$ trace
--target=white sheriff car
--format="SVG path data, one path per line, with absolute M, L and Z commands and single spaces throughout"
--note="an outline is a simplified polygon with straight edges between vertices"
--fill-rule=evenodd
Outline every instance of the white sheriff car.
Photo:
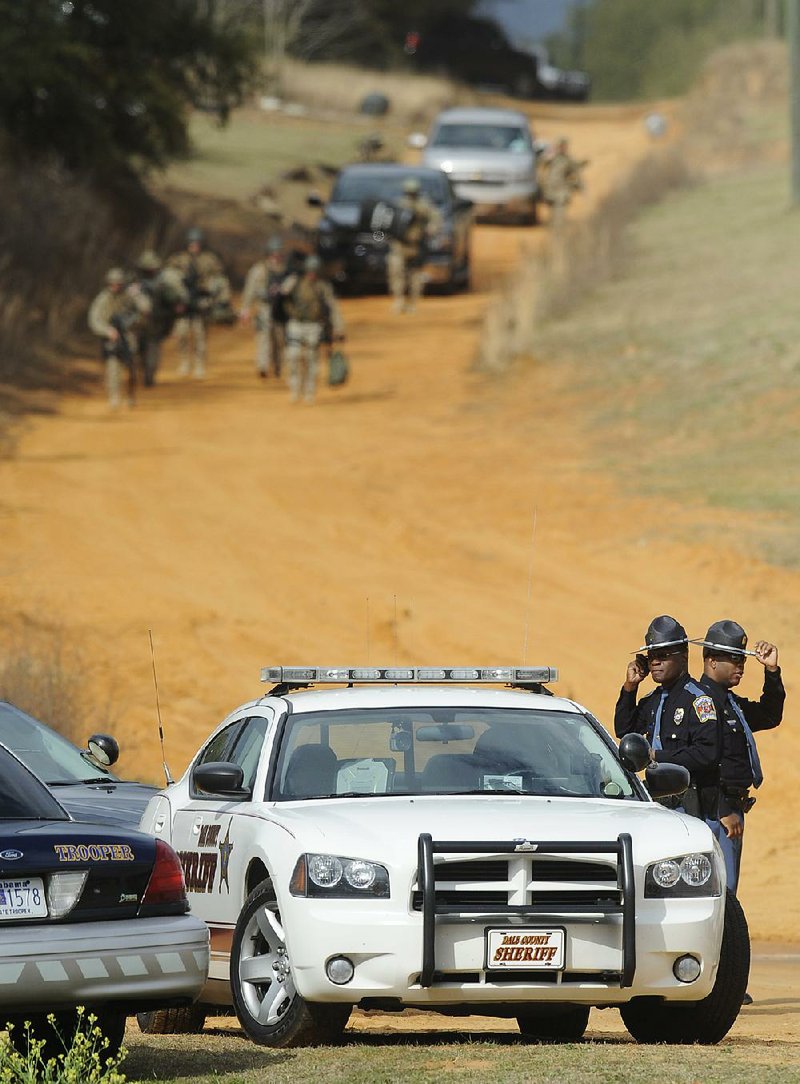
M 749 965 L 749 943 L 742 909 L 725 887 L 724 862 L 706 824 L 658 804 L 651 797 L 683 792 L 689 780 L 684 768 L 668 765 L 647 769 L 648 791 L 634 773 L 646 766 L 649 750 L 643 737 L 630 735 L 619 750 L 601 725 L 581 706 L 545 690 L 556 671 L 542 668 L 365 668 L 273 667 L 261 673 L 275 688 L 231 713 L 199 751 L 182 780 L 151 800 L 141 827 L 172 844 L 181 857 L 193 912 L 209 923 L 212 949 L 210 981 L 201 999 L 207 1006 L 233 1004 L 246 1033 L 257 1042 L 277 1046 L 333 1040 L 343 1031 L 353 1006 L 396 1011 L 410 1006 L 449 1013 L 515 1017 L 525 1037 L 575 1040 L 584 1034 L 591 1006 L 616 1007 L 637 1041 L 717 1042 L 729 1031 L 743 1001 Z

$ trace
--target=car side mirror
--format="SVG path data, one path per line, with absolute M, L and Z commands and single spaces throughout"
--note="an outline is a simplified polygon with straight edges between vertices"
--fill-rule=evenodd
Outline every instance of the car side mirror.
M 652 798 L 661 798 L 684 795 L 690 783 L 690 775 L 688 770 L 680 765 L 668 763 L 654 764 L 645 771 L 645 783 Z
M 310 192 L 305 199 L 308 206 L 320 209 L 324 207 L 324 201 L 319 193 L 315 192 Z
M 228 762 L 208 762 L 196 766 L 192 771 L 191 776 L 192 788 L 206 794 L 230 798 L 245 799 L 251 797 L 251 790 L 245 787 L 243 770 L 240 765 Z
M 88 755 L 99 765 L 104 768 L 112 766 L 118 760 L 120 753 L 119 745 L 115 738 L 107 734 L 94 734 L 88 739 L 87 746 Z
M 415 132 L 408 135 L 407 144 L 410 148 L 417 150 L 423 150 L 427 145 L 427 136 L 423 133 Z
M 474 205 L 473 201 L 465 198 L 459 198 L 456 202 L 456 207 L 464 211 L 472 209 Z
M 619 745 L 619 759 L 623 767 L 634 774 L 642 771 L 650 764 L 650 745 L 645 736 L 637 733 L 631 733 L 623 737 Z

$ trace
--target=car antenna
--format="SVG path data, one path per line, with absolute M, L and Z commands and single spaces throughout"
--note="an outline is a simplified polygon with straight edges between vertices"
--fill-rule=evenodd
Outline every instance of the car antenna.
M 537 508 L 535 504 L 533 509 L 528 580 L 524 633 L 522 663 L 523 667 L 527 665 L 528 644 L 531 612 L 533 580 L 533 572 L 537 519 Z
M 152 630 L 148 630 L 151 654 L 155 693 L 158 723 L 158 730 L 162 756 L 162 764 L 166 780 L 168 786 L 173 785 L 175 781 L 172 777 L 166 761 L 164 742 L 164 734 L 160 709 L 159 694 L 153 641 Z

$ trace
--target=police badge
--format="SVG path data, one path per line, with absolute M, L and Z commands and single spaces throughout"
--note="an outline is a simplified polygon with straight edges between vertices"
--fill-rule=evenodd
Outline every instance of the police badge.
M 684 716 L 684 708 L 678 707 L 674 713 L 674 721 L 675 725 L 680 725 L 683 720 Z

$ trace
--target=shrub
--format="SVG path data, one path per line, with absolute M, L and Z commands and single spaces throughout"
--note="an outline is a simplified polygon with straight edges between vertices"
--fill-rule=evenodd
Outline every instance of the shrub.
M 30 1021 L 23 1024 L 19 1033 L 16 1025 L 9 1024 L 6 1037 L 0 1041 L 0 1083 L 5 1084 L 124 1084 L 126 1077 L 117 1071 L 126 1055 L 124 1047 L 117 1054 L 109 1051 L 109 1042 L 97 1026 L 97 1018 L 91 1014 L 87 1016 L 80 1006 L 77 1010 L 77 1027 L 70 1043 L 65 1043 L 63 1052 L 52 1054 L 48 1048 L 51 1041 L 38 1037 Z M 46 1018 L 51 1026 L 55 1025 L 55 1016 Z

